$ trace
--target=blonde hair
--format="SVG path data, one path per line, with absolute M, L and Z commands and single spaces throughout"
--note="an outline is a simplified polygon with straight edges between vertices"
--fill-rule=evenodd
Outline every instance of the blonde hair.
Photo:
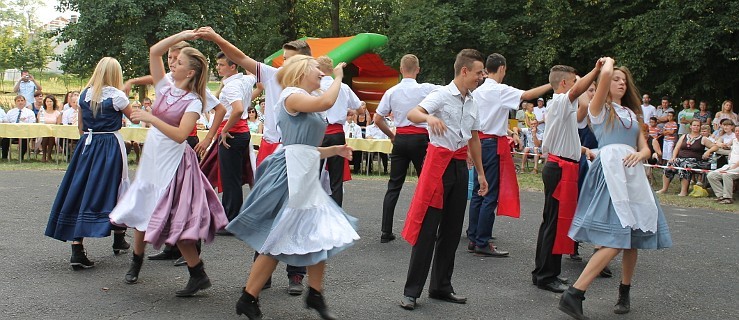
M 633 80 L 633 77 L 627 67 L 624 66 L 614 67 L 614 71 L 622 71 L 626 77 L 626 90 L 621 100 L 621 105 L 629 109 L 635 113 L 636 119 L 640 125 L 643 124 L 642 115 L 640 93 Z M 609 106 L 606 121 L 607 125 L 611 128 L 613 128 L 615 119 L 617 116 L 615 110 L 611 105 L 612 99 L 609 92 L 607 101 Z M 603 85 L 610 85 L 610 81 L 609 83 Z
M 188 42 L 184 41 L 181 41 L 171 46 L 168 50 L 171 51 L 182 50 L 180 49 L 191 47 L 191 46 Z
M 419 68 L 419 60 L 415 55 L 411 54 L 406 54 L 401 58 L 400 63 L 400 67 L 401 71 L 410 72 L 412 72 Z
M 323 71 L 331 71 L 333 68 L 333 60 L 329 57 L 324 55 L 317 58 L 316 60 L 318 63 L 318 67 Z
M 283 88 L 292 87 L 297 87 L 302 81 L 306 74 L 308 74 L 315 65 L 312 63 L 317 63 L 315 59 L 309 56 L 303 55 L 296 55 L 286 60 L 284 66 L 276 73 L 276 78 Z
M 191 80 L 187 82 L 186 90 L 190 91 L 197 95 L 200 99 L 204 110 L 207 103 L 206 98 L 206 88 L 208 77 L 208 64 L 204 55 L 199 51 L 191 47 L 186 47 L 180 50 L 180 55 L 186 63 L 187 67 L 196 73 Z
M 96 116 L 101 107 L 100 102 L 103 91 L 103 87 L 108 86 L 113 87 L 120 90 L 123 86 L 122 70 L 119 62 L 115 58 L 109 57 L 103 57 L 98 63 L 87 85 L 88 91 L 92 91 L 92 96 L 90 100 L 90 107 L 93 113 L 93 117 L 97 117 Z

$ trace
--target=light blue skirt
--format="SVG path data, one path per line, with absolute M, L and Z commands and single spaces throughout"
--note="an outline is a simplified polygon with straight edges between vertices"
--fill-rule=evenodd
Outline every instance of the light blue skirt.
M 630 249 L 659 249 L 672 247 L 672 242 L 670 232 L 662 209 L 656 197 L 655 201 L 658 211 L 657 232 L 646 232 L 638 229 L 634 230 L 628 227 L 624 228 L 621 223 L 613 206 L 610 194 L 608 189 L 599 157 L 593 162 L 584 180 L 580 193 L 574 219 L 568 234 L 573 240 L 611 248 Z M 648 184 L 646 179 L 643 183 Z

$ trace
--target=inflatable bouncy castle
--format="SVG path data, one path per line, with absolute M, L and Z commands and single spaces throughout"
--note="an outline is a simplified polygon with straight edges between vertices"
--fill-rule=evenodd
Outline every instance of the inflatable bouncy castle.
M 345 70 L 345 80 L 361 100 L 365 101 L 368 111 L 373 114 L 381 98 L 385 91 L 399 82 L 399 72 L 386 65 L 380 56 L 372 51 L 383 46 L 389 41 L 385 35 L 370 33 L 363 33 L 352 37 L 330 38 L 303 38 L 310 46 L 314 57 L 326 55 L 333 59 L 334 63 L 346 62 L 348 66 Z M 284 62 L 282 49 L 265 59 L 266 64 L 278 67 Z

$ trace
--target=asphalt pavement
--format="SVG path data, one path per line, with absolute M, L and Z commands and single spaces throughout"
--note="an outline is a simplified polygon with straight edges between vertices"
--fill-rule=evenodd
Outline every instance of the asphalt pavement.
M 236 319 L 235 306 L 251 265 L 253 250 L 234 237 L 218 236 L 212 244 L 204 246 L 203 261 L 214 286 L 191 298 L 176 298 L 174 292 L 185 286 L 188 276 L 186 267 L 174 267 L 170 261 L 145 261 L 138 284 L 126 285 L 123 280 L 131 255 L 114 256 L 111 249 L 112 238 L 86 239 L 87 256 L 96 263 L 95 268 L 75 272 L 69 267 L 70 245 L 42 235 L 63 173 L 59 171 L 0 171 L 0 253 L 4 259 L 0 292 L 0 317 L 6 319 Z M 416 310 L 408 311 L 398 307 L 409 262 L 410 247 L 402 238 L 386 244 L 380 244 L 381 205 L 386 187 L 386 180 L 358 179 L 345 184 L 344 208 L 359 219 L 361 241 L 327 263 L 325 294 L 330 309 L 342 319 L 569 319 L 556 308 L 560 295 L 538 289 L 531 284 L 530 273 L 533 268 L 536 239 L 543 203 L 543 193 L 522 192 L 522 218 L 498 217 L 494 229 L 495 242 L 500 249 L 512 252 L 509 258 L 480 258 L 466 252 L 466 240 L 460 241 L 452 282 L 457 293 L 469 298 L 467 305 L 460 305 L 429 299 L 425 289 Z M 613 315 L 621 270 L 620 257 L 610 265 L 617 277 L 596 280 L 586 295 L 585 313 L 593 319 L 739 319 L 737 300 L 739 289 L 739 214 L 670 207 L 664 207 L 674 242 L 674 248 L 657 251 L 640 251 L 631 293 L 631 314 Z M 265 319 L 320 319 L 316 313 L 303 307 L 303 298 L 286 295 L 287 277 L 281 263 L 274 275 L 273 287 L 263 292 L 260 297 Z M 399 235 L 415 184 L 408 182 L 398 202 L 394 228 Z M 586 263 L 563 258 L 563 275 L 574 281 Z M 587 260 L 593 247 L 586 244 L 581 251 Z M 149 246 L 146 254 L 157 252 Z

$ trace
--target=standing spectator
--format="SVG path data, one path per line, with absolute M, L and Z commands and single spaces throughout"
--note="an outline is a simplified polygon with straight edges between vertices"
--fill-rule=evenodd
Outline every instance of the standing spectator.
M 729 204 L 733 203 L 733 188 L 734 180 L 739 178 L 739 127 L 734 127 L 734 138 L 732 142 L 731 151 L 728 164 L 716 170 L 709 173 L 707 177 L 712 189 L 716 195 L 718 203 Z
M 655 114 L 656 110 L 656 108 L 652 105 L 650 103 L 651 100 L 649 95 L 645 93 L 642 97 L 642 105 L 641 105 L 643 117 L 643 121 L 644 123 L 648 122 L 651 117 Z
M 663 127 L 666 122 L 668 122 L 668 112 L 672 111 L 674 114 L 674 109 L 669 106 L 669 97 L 665 96 L 664 95 L 661 99 L 661 103 L 656 109 L 654 112 L 654 116 L 657 117 L 658 126 Z
M 12 123 L 35 123 L 36 117 L 30 109 L 25 106 L 27 105 L 25 96 L 19 95 L 15 97 L 15 103 L 16 107 L 7 112 L 6 117 L 7 122 Z M 2 141 L 2 155 L 3 159 L 7 158 L 10 145 L 10 139 L 5 137 Z M 21 152 L 19 156 L 21 160 L 26 152 L 28 144 L 28 139 L 19 139 L 21 144 Z
M 731 119 L 735 124 L 739 120 L 737 114 L 733 112 L 733 102 L 730 100 L 725 100 L 722 104 L 721 111 L 717 112 L 714 118 L 712 123 L 714 127 L 713 130 L 720 130 L 720 124 L 723 119 Z
M 41 86 L 30 73 L 26 70 L 21 70 L 21 77 L 14 87 L 13 91 L 19 95 L 24 96 L 26 102 L 26 106 L 29 106 L 34 97 L 36 92 L 42 90 Z
M 699 105 L 699 109 L 694 115 L 694 119 L 696 119 L 700 120 L 702 125 L 710 124 L 712 121 L 712 114 L 708 109 L 708 105 L 706 101 L 701 101 Z
M 538 122 L 538 128 L 543 134 L 545 131 L 545 123 L 546 107 L 544 106 L 545 102 L 543 98 L 541 98 L 541 97 L 537 99 L 537 106 L 533 108 L 533 112 Z
M 532 169 L 532 173 L 538 174 L 538 165 L 539 159 L 542 153 L 541 150 L 541 145 L 543 138 L 543 133 L 538 130 L 538 122 L 535 118 L 529 122 L 531 128 L 525 128 L 521 130 L 524 140 L 522 144 L 523 148 L 523 153 L 521 165 L 521 173 L 526 166 L 526 162 L 528 161 L 529 152 L 534 153 L 534 168 Z
M 690 130 L 689 126 L 692 121 L 697 109 L 695 109 L 695 103 L 693 99 L 688 100 L 683 100 L 683 109 L 678 114 L 677 120 L 679 124 L 679 129 L 678 134 L 682 135 L 687 134 Z M 692 103 L 689 101 L 693 101 Z
M 677 130 L 678 130 L 678 126 L 674 119 L 674 111 L 668 111 L 667 115 L 668 115 L 667 121 L 664 125 L 663 130 L 664 141 L 663 146 L 663 160 L 670 160 L 672 157 L 673 150 L 678 137 Z
M 663 131 L 662 133 L 662 128 L 659 127 L 657 122 L 658 122 L 657 118 L 653 116 L 648 119 L 648 136 L 654 139 L 658 139 L 662 137 Z
M 38 114 L 38 122 L 48 124 L 61 124 L 62 120 L 61 112 L 57 110 L 58 106 L 56 98 L 52 95 L 48 95 L 43 101 L 43 109 Z M 55 141 L 56 137 L 43 137 L 41 140 L 41 147 L 43 154 L 41 162 L 47 162 L 52 159 L 51 153 L 56 144 Z

